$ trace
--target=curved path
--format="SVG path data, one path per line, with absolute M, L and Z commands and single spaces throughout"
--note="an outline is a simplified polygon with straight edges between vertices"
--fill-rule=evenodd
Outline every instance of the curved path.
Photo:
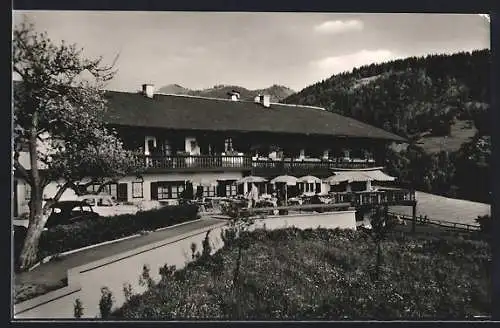
M 72 268 L 76 267 L 114 255 L 179 235 L 202 228 L 221 223 L 227 221 L 224 220 L 206 217 L 199 220 L 176 226 L 164 228 L 164 230 L 152 232 L 146 235 L 124 240 L 118 242 L 95 247 L 70 254 L 40 265 L 31 271 L 18 274 L 15 275 L 15 290 L 17 295 L 23 288 L 25 294 L 29 288 L 39 290 L 32 297 L 41 295 L 51 290 L 57 289 L 66 285 L 67 281 L 67 271 Z

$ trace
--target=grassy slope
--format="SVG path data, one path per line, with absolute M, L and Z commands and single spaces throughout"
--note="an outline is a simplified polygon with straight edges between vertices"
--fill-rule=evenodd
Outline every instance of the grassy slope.
M 417 238 L 395 233 L 383 245 L 383 266 L 381 278 L 375 282 L 372 274 L 375 260 L 375 246 L 368 236 L 355 232 L 325 230 L 321 229 L 303 232 L 293 229 L 273 231 L 258 231 L 253 233 L 249 249 L 244 251 L 239 292 L 234 295 L 230 286 L 238 250 L 226 248 L 219 252 L 223 260 L 221 273 L 214 274 L 213 264 L 190 266 L 176 277 L 170 277 L 163 287 L 156 287 L 142 296 L 136 296 L 115 314 L 116 318 L 179 319 L 211 318 L 216 319 L 262 319 L 303 320 L 312 319 L 457 319 L 490 313 L 490 282 L 485 265 L 491 257 L 486 243 L 453 237 L 433 238 L 421 235 Z
M 475 219 L 479 216 L 491 213 L 491 205 L 463 200 L 444 197 L 418 191 L 416 192 L 417 204 L 417 216 L 424 216 L 426 215 L 431 219 L 455 222 L 476 225 Z M 390 210 L 394 212 L 406 215 L 411 215 L 411 208 L 407 206 L 392 206 Z
M 458 151 L 461 146 L 465 143 L 471 140 L 472 137 L 476 134 L 477 130 L 474 126 L 473 122 L 467 121 L 461 121 L 457 120 L 452 126 L 450 136 L 444 137 L 424 137 L 419 140 L 420 146 L 428 153 L 437 153 L 441 151 L 453 152 Z

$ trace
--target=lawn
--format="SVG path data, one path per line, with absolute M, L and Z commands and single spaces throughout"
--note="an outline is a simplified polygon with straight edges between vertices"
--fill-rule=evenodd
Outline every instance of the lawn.
M 476 225 L 475 219 L 479 216 L 489 214 L 491 213 L 491 206 L 488 204 L 481 203 L 458 199 L 449 198 L 432 194 L 416 191 L 417 207 L 417 216 L 423 216 L 427 215 L 429 219 L 455 222 Z M 412 207 L 404 206 L 391 206 L 390 211 L 401 214 L 411 216 Z
M 419 140 L 423 149 L 429 154 L 434 153 L 442 151 L 453 152 L 457 151 L 461 147 L 463 143 L 470 141 L 477 131 L 474 125 L 471 121 L 465 121 L 457 120 L 451 127 L 450 136 L 443 137 L 431 136 L 426 136 Z
M 233 286 L 233 276 L 238 250 L 234 247 L 225 247 L 204 261 L 199 260 L 176 272 L 164 270 L 161 281 L 152 285 L 145 294 L 128 297 L 128 301 L 111 315 L 111 319 L 148 319 L 291 320 L 385 320 L 426 319 L 430 320 L 467 319 L 477 315 L 489 315 L 491 311 L 491 286 L 489 274 L 491 254 L 487 243 L 478 239 L 476 235 L 458 234 L 445 231 L 412 235 L 402 232 L 392 232 L 382 244 L 383 254 L 379 276 L 375 275 L 375 245 L 369 236 L 361 232 L 319 229 L 303 231 L 291 228 L 271 231 L 258 229 L 250 234 L 249 248 L 243 251 L 239 282 Z

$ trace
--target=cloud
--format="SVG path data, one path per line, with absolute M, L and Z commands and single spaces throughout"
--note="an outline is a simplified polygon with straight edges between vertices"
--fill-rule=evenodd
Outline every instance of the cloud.
M 346 32 L 351 31 L 358 31 L 363 30 L 364 26 L 363 22 L 359 20 L 348 20 L 346 21 L 337 20 L 333 21 L 326 21 L 314 27 L 314 30 L 319 33 L 330 34 L 337 34 Z
M 370 50 L 364 50 L 346 55 L 334 56 L 324 58 L 310 62 L 311 65 L 322 78 L 338 73 L 352 70 L 353 68 L 374 63 L 378 63 L 404 57 L 396 53 L 386 49 Z

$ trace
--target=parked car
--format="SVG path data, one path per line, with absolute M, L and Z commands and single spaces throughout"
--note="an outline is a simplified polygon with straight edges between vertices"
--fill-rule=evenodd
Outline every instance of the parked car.
M 100 215 L 93 210 L 92 206 L 82 201 L 75 201 L 61 201 L 54 204 L 50 207 L 50 212 L 49 217 L 45 225 L 45 229 L 58 225 L 70 224 L 78 221 L 100 217 Z M 14 219 L 13 224 L 15 229 L 22 230 L 18 227 L 28 228 L 29 219 Z
M 111 216 L 125 214 L 134 214 L 138 212 L 139 208 L 137 205 L 126 205 L 118 203 L 116 201 L 111 195 L 105 194 L 99 194 L 95 195 L 93 194 L 89 194 L 78 197 L 78 200 L 82 201 L 92 206 L 93 206 L 93 210 L 101 216 Z
M 92 206 L 85 202 L 81 201 L 60 201 L 51 206 L 51 212 L 47 221 L 45 227 L 48 228 L 58 225 L 69 224 L 80 221 L 99 217 L 100 215 L 93 210 Z

